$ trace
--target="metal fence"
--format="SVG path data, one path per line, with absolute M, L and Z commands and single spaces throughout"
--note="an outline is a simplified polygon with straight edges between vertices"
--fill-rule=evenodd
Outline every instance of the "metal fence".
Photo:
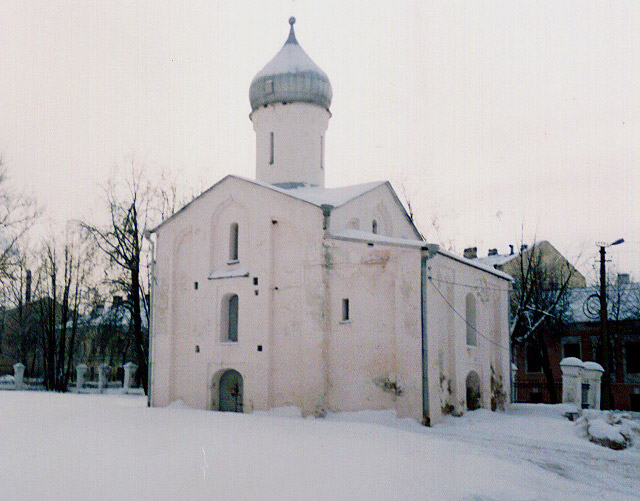
M 516 381 L 514 384 L 515 395 L 514 396 L 514 402 L 523 403 L 551 403 L 549 387 L 547 383 L 535 382 L 528 382 Z M 554 381 L 554 385 L 558 399 L 558 401 L 561 401 L 562 395 L 562 380 Z

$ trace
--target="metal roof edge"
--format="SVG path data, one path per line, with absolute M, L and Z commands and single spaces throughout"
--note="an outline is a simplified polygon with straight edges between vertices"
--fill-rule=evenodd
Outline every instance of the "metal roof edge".
M 448 251 L 443 250 L 439 248 L 438 254 L 461 263 L 480 270 L 487 272 L 510 282 L 513 282 L 513 277 L 507 274 L 492 267 L 478 263 L 463 257 L 454 254 Z

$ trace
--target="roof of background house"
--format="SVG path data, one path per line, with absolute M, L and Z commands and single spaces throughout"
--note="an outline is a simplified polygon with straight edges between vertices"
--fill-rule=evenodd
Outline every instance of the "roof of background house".
M 494 267 L 497 266 L 501 266 L 515 259 L 521 255 L 525 252 L 528 252 L 547 241 L 540 241 L 526 248 L 521 251 L 517 251 L 513 253 L 505 254 L 497 254 L 489 256 L 479 257 L 473 259 L 485 265 Z
M 628 283 L 609 287 L 608 310 L 608 317 L 609 321 L 640 319 L 640 283 Z M 600 301 L 598 295 L 600 288 L 593 286 L 591 287 L 580 287 L 567 289 L 567 295 L 568 305 L 566 313 L 567 320 L 571 322 L 600 322 Z

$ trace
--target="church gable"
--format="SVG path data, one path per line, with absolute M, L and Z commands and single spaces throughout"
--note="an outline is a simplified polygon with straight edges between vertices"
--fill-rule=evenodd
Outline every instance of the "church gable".
M 332 214 L 331 233 L 338 233 L 344 230 L 354 230 L 396 238 L 415 240 L 422 240 L 421 236 L 410 219 L 390 184 L 386 182 L 363 194 L 350 200 L 343 205 L 335 209 Z

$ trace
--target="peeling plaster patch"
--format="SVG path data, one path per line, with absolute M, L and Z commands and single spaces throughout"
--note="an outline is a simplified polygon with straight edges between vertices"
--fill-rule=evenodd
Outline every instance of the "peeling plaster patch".
M 390 260 L 390 251 L 386 250 L 379 251 L 374 251 L 362 257 L 361 263 L 367 265 L 381 265 L 384 269 Z

